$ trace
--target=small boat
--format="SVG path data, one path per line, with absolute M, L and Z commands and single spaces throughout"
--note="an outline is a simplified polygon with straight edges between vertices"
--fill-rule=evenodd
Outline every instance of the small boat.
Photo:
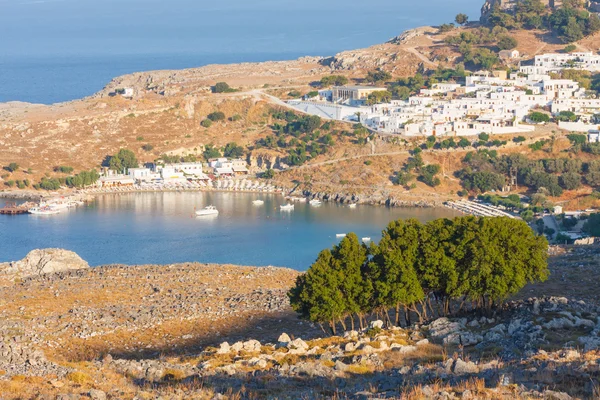
M 363 237 L 361 240 L 366 243 L 371 241 L 371 238 L 369 237 Z
M 264 201 L 262 200 L 254 200 L 252 203 L 252 204 L 257 206 L 265 204 L 264 203 Z
M 317 199 L 314 199 L 310 200 L 309 204 L 312 206 L 319 206 L 323 203 L 319 200 Z
M 356 208 L 357 204 L 356 203 L 352 203 L 347 205 L 349 206 L 347 207 L 352 208 Z
M 28 212 L 32 214 L 39 215 L 52 215 L 60 213 L 60 210 L 55 208 L 46 206 L 41 206 L 43 207 L 34 207 L 29 209 Z
M 341 238 L 346 237 L 347 234 L 345 233 L 338 233 L 337 235 L 336 233 L 336 238 Z
M 290 211 L 294 210 L 295 207 L 294 204 L 293 204 L 287 203 L 289 204 L 281 205 L 280 206 L 280 210 L 283 211 Z
M 196 211 L 195 213 L 197 216 L 201 216 L 218 215 L 219 213 L 219 211 L 214 206 L 210 205 L 206 207 L 205 207 L 201 210 Z

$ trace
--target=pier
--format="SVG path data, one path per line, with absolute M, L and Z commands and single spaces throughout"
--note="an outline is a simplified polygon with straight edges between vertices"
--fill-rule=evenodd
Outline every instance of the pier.
M 35 205 L 31 203 L 25 203 L 21 205 L 18 206 L 15 202 L 7 202 L 5 206 L 4 207 L 0 209 L 0 214 L 5 215 L 15 215 L 24 214 L 28 213 L 29 208 L 33 207 Z

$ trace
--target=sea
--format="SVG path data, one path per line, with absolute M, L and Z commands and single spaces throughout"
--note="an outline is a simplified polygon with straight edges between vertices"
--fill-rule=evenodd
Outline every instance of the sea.
M 353 232 L 361 239 L 377 242 L 386 226 L 393 220 L 415 218 L 423 222 L 438 218 L 459 216 L 458 212 L 443 208 L 391 208 L 383 206 L 358 205 L 355 209 L 336 203 L 325 202 L 320 206 L 312 206 L 306 203 L 295 203 L 294 211 L 281 211 L 279 206 L 286 203 L 283 196 L 275 194 L 228 192 L 167 192 L 158 193 L 107 194 L 98 197 L 91 203 L 53 215 L 0 215 L 0 262 L 21 260 L 30 250 L 41 248 L 63 248 L 76 252 L 92 266 L 115 264 L 137 265 L 144 264 L 165 264 L 194 261 L 206 263 L 286 267 L 304 271 L 314 262 L 320 251 L 339 243 L 341 235 Z M 194 211 L 213 204 L 220 211 L 218 216 L 196 217 Z M 265 200 L 263 206 L 254 206 L 252 200 Z
M 380 0 L 360 1 L 334 0 L 217 0 L 0 0 L 0 102 L 17 101 L 47 104 L 69 101 L 91 95 L 100 90 L 114 77 L 131 72 L 165 69 L 180 69 L 218 63 L 231 63 L 294 59 L 303 56 L 329 56 L 341 51 L 365 47 L 386 41 L 410 28 L 452 22 L 456 14 L 465 13 L 473 19 L 478 19 L 483 0 Z

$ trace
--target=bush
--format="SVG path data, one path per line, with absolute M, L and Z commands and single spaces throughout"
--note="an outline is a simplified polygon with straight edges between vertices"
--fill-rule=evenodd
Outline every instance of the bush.
M 518 143 L 520 143 L 526 141 L 526 138 L 522 136 L 517 136 L 519 137 L 512 138 L 513 142 Z
M 500 50 L 511 50 L 517 47 L 518 43 L 516 39 L 512 37 L 507 35 L 502 35 L 498 40 L 497 45 Z
M 206 119 L 201 122 L 201 126 L 205 128 L 210 128 L 212 125 L 212 121 L 210 119 Z
M 217 82 L 213 88 L 213 92 L 216 93 L 226 93 L 234 91 L 227 83 L 223 82 Z
M 142 149 L 147 152 L 152 151 L 154 148 L 154 146 L 150 144 L 145 144 L 141 146 Z
M 212 121 L 215 122 L 221 121 L 225 120 L 226 117 L 224 113 L 219 111 L 215 112 L 213 112 L 209 114 L 208 114 L 207 118 Z
M 331 76 L 326 76 L 322 78 L 321 77 L 320 84 L 322 87 L 337 86 L 343 86 L 347 84 L 349 79 L 344 76 L 338 75 L 329 75 Z
M 19 165 L 17 163 L 13 162 L 9 163 L 4 169 L 10 172 L 15 172 L 19 169 Z
M 528 117 L 532 122 L 539 123 L 545 123 L 550 121 L 550 117 L 547 114 L 539 112 L 531 112 Z
M 568 53 L 574 52 L 577 48 L 577 46 L 572 44 L 568 45 L 563 49 L 563 52 Z
M 230 121 L 235 122 L 240 120 L 243 118 L 238 114 L 234 114 L 233 116 L 229 118 Z
M 73 172 L 73 167 L 67 166 L 57 166 L 59 167 L 55 167 L 54 170 L 56 172 L 64 173 L 65 174 L 69 174 Z
M 273 169 L 268 169 L 262 174 L 262 178 L 266 179 L 270 179 L 274 178 L 275 174 L 275 173 Z
M 5 185 L 9 187 L 14 187 L 15 185 L 15 181 L 13 180 L 9 180 L 5 182 Z

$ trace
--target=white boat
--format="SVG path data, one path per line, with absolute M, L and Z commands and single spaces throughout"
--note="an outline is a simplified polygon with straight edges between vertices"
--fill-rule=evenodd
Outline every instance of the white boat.
M 357 204 L 356 203 L 352 203 L 347 205 L 349 206 L 347 207 L 352 208 L 356 208 Z
M 34 207 L 29 209 L 28 212 L 32 214 L 39 215 L 52 215 L 57 214 L 61 211 L 58 209 L 46 206 L 42 206 L 40 207 Z
M 280 210 L 283 211 L 290 211 L 294 210 L 295 207 L 294 204 L 293 204 L 287 203 L 289 204 L 281 205 L 280 206 Z
M 314 199 L 310 200 L 309 204 L 312 206 L 319 206 L 323 203 L 319 200 L 317 199 Z
M 218 215 L 219 213 L 219 211 L 214 206 L 210 205 L 206 207 L 205 207 L 201 210 L 196 211 L 195 213 L 197 216 L 201 216 Z
M 342 238 L 346 236 L 348 234 L 344 233 L 338 233 L 337 235 L 336 233 L 336 238 Z
M 371 241 L 371 238 L 369 237 L 363 237 L 361 240 L 366 243 Z
M 252 204 L 257 206 L 265 204 L 264 203 L 264 201 L 262 200 L 254 200 L 252 203 Z

